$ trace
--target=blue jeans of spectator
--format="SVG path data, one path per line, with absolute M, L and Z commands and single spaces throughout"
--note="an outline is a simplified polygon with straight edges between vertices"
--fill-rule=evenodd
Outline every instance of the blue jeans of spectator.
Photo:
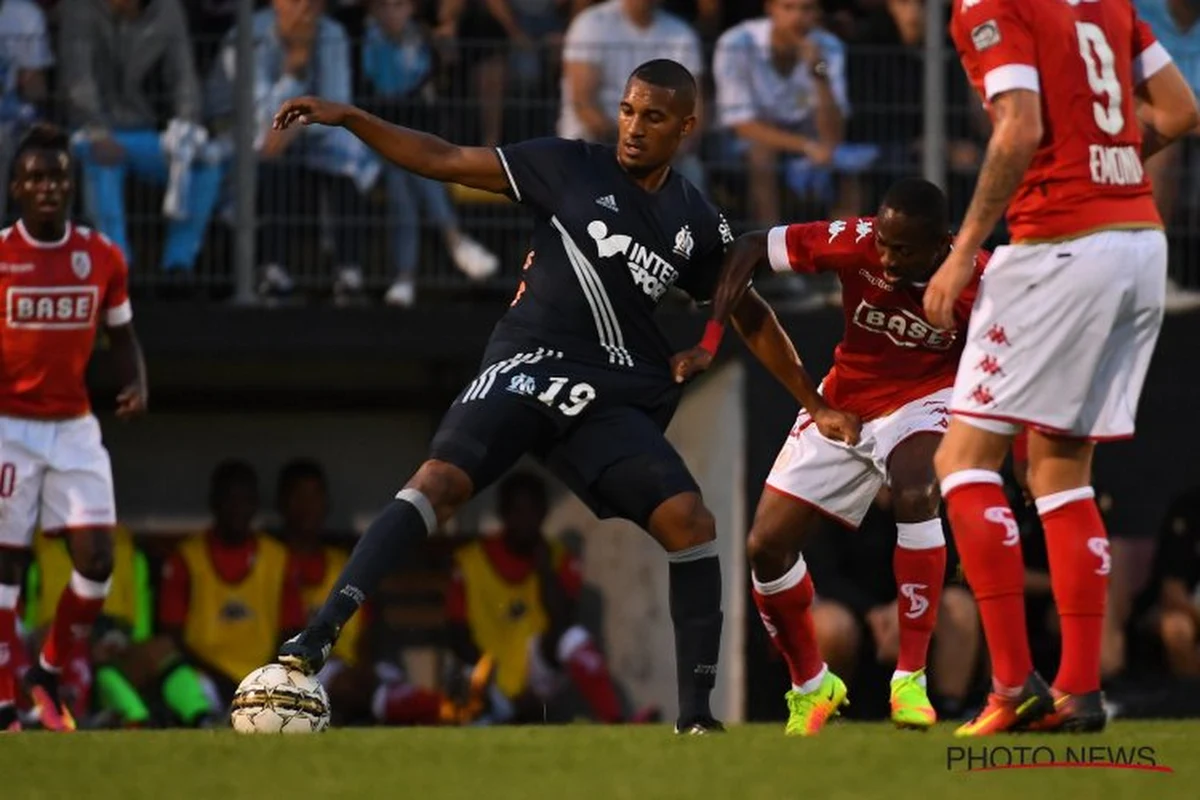
M 415 276 L 418 266 L 421 225 L 420 215 L 423 209 L 429 223 L 441 232 L 457 226 L 457 220 L 445 184 L 427 179 L 394 166 L 387 166 L 386 171 L 386 184 L 389 220 L 392 231 L 391 243 L 397 279 L 411 279 Z
M 112 137 L 125 151 L 124 162 L 112 165 L 103 165 L 94 160 L 89 141 L 75 144 L 75 152 L 82 165 L 85 210 L 95 226 L 119 247 L 132 264 L 133 256 L 129 243 L 124 201 L 125 178 L 128 172 L 159 186 L 165 185 L 168 179 L 169 163 L 161 145 L 159 131 L 146 129 L 113 131 Z M 193 163 L 188 200 L 189 215 L 186 219 L 170 221 L 161 264 L 165 270 L 192 270 L 198 256 L 211 214 L 218 198 L 223 166 L 197 161 Z

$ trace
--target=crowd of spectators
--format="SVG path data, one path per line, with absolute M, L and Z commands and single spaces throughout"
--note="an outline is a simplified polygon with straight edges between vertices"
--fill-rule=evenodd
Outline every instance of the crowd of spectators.
M 331 293 L 336 303 L 357 303 L 374 294 L 399 307 L 415 303 L 417 287 L 456 267 L 469 281 L 485 282 L 519 263 L 520 214 L 465 189 L 436 184 L 384 164 L 345 131 L 314 129 L 281 133 L 269 129 L 270 113 L 286 98 L 309 92 L 363 105 L 390 120 L 427 129 L 463 143 L 487 145 L 546 134 L 610 142 L 615 134 L 615 104 L 630 69 L 649 57 L 672 56 L 693 71 L 704 85 L 700 130 L 675 165 L 746 229 L 790 218 L 870 213 L 890 180 L 922 169 L 926 0 L 260 0 L 253 18 L 255 136 L 258 167 L 256 288 L 265 299 L 281 300 L 309 292 Z M 80 168 L 79 213 L 121 246 L 134 266 L 135 284 L 167 297 L 200 298 L 229 283 L 230 225 L 238 216 L 233 182 L 236 68 L 236 0 L 3 0 L 0 11 L 0 165 L 23 124 L 44 115 L 70 126 Z M 1173 273 L 1178 279 L 1199 277 L 1200 192 L 1194 139 L 1150 162 L 1157 196 L 1174 234 Z M 961 212 L 979 164 L 989 125 L 946 41 L 944 148 L 951 198 Z M 1194 0 L 1138 0 L 1138 8 L 1200 89 L 1200 8 Z M 1175 307 L 1200 306 L 1200 295 L 1174 292 Z

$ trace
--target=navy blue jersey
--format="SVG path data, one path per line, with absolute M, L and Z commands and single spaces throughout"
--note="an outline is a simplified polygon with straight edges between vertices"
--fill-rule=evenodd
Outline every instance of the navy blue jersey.
M 569 359 L 606 365 L 616 370 L 667 371 L 672 351 L 653 318 L 657 305 L 673 285 L 700 302 L 712 300 L 725 248 L 734 238 L 725 219 L 690 182 L 673 170 L 657 193 L 644 190 L 619 165 L 613 147 L 557 138 L 531 140 L 497 149 L 514 199 L 532 209 L 536 216 L 531 245 L 514 303 L 494 329 L 486 358 L 491 360 L 541 346 L 561 352 Z

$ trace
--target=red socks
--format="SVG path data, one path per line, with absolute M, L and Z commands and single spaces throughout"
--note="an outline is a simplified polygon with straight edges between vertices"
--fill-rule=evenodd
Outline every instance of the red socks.
M 800 687 L 820 675 L 825 665 L 818 649 L 810 607 L 814 598 L 814 587 L 803 557 L 799 556 L 796 564 L 778 579 L 762 584 L 757 578 L 753 578 L 753 597 L 764 625 L 776 647 L 787 662 L 793 686 Z
M 623 715 L 613 682 L 602 654 L 582 627 L 574 626 L 564 633 L 558 644 L 558 654 L 560 662 L 573 684 L 583 697 L 597 721 L 607 723 L 617 723 L 623 721 Z
M 1000 475 L 989 470 L 973 469 L 952 473 L 942 480 L 941 487 L 962 565 L 977 602 L 993 667 L 994 681 L 998 690 L 1014 690 L 1023 686 L 1033 668 L 1026 629 L 1024 595 L 1024 567 L 1019 530 L 1004 492 Z
M 15 673 L 18 645 L 16 627 L 16 612 L 20 591 L 19 587 L 0 583 L 0 706 L 10 705 L 15 702 Z
M 929 645 L 936 623 L 945 573 L 947 556 L 941 520 L 937 518 L 922 523 L 897 523 L 897 544 L 894 554 L 893 566 L 898 595 L 899 651 L 896 669 L 903 672 L 913 672 L 925 667 Z
M 1060 667 L 1053 688 L 1069 694 L 1082 694 L 1100 689 L 1100 653 L 1107 590 L 1111 563 L 1105 526 L 1094 501 L 1094 492 L 1090 486 L 1041 497 L 1036 503 L 1043 525 L 1048 552 L 1052 589 L 1061 623 L 1062 642 Z
M 60 597 L 52 625 L 42 649 L 41 658 L 42 666 L 58 673 L 71 656 L 77 641 L 89 635 L 91 626 L 101 611 L 108 593 L 111 581 L 97 582 L 86 578 L 73 570 L 69 583 Z

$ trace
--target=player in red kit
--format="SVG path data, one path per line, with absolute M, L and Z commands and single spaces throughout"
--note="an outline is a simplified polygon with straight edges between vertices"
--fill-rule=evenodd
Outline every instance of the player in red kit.
M 945 576 L 947 557 L 932 456 L 948 423 L 948 404 L 978 278 L 986 262 L 986 254 L 975 256 L 972 282 L 959 300 L 949 324 L 935 327 L 926 318 L 922 305 L 923 287 L 948 252 L 951 238 L 946 197 L 932 182 L 906 178 L 890 188 L 876 217 L 782 226 L 741 237 L 729 253 L 716 295 L 714 317 L 717 326 L 731 315 L 736 325 L 741 295 L 756 268 L 767 262 L 775 271 L 836 272 L 843 286 L 845 333 L 820 392 L 825 404 L 862 419 L 861 436 L 850 443 L 807 408 L 802 409 L 767 479 L 746 547 L 753 574 L 753 596 L 766 628 L 789 666 L 793 689 L 786 694 L 790 714 L 787 734 L 815 735 L 847 698 L 844 682 L 828 670 L 817 647 L 810 611 L 815 589 L 801 551 L 807 534 L 826 516 L 852 529 L 858 528 L 883 484 L 891 485 L 898 537 L 893 563 L 900 599 L 897 605 L 900 651 L 891 687 L 892 720 L 901 727 L 927 728 L 937 720 L 925 688 L 925 665 Z
M 978 603 L 993 666 L 993 692 L 977 718 L 959 729 L 960 736 L 984 735 L 1036 725 L 1041 729 L 1100 730 L 1106 723 L 1100 691 L 1101 635 L 1110 562 L 1107 536 L 1089 483 L 1094 441 L 1132 437 L 1138 400 L 1160 327 L 1165 289 L 1167 244 L 1141 161 L 1198 124 L 1196 102 L 1181 75 L 1127 0 L 956 0 L 950 28 L 969 79 L 989 107 L 994 127 L 973 198 L 952 250 L 925 292 L 925 308 L 932 323 L 946 324 L 971 278 L 975 255 L 1006 209 L 1012 243 L 996 251 L 976 302 L 951 404 L 953 419 L 934 460 L 962 564 Z M 1028 485 L 1044 525 L 1056 606 L 1061 619 L 1062 659 L 1051 691 L 1033 670 L 1024 623 L 1023 566 L 1015 523 L 997 472 L 1019 428 L 1028 427 Z
M 9 659 L 16 637 L 15 616 L 21 579 L 35 527 L 67 535 L 75 571 L 61 597 L 38 661 L 26 672 L 25 683 L 44 727 L 55 730 L 74 730 L 74 721 L 58 696 L 58 674 L 75 643 L 99 614 L 109 588 L 112 565 L 111 530 L 116 521 L 111 467 L 97 420 L 92 416 L 84 378 L 99 323 L 105 324 L 123 389 L 117 399 L 117 415 L 124 419 L 145 411 L 147 396 L 144 362 L 133 328 L 125 261 L 118 249 L 100 234 L 68 222 L 73 171 L 66 134 L 51 125 L 33 127 L 17 147 L 10 191 L 22 211 L 18 223 L 0 232 L 0 314 L 4 318 L 0 333 L 0 731 L 20 729 L 14 705 L 14 675 Z

